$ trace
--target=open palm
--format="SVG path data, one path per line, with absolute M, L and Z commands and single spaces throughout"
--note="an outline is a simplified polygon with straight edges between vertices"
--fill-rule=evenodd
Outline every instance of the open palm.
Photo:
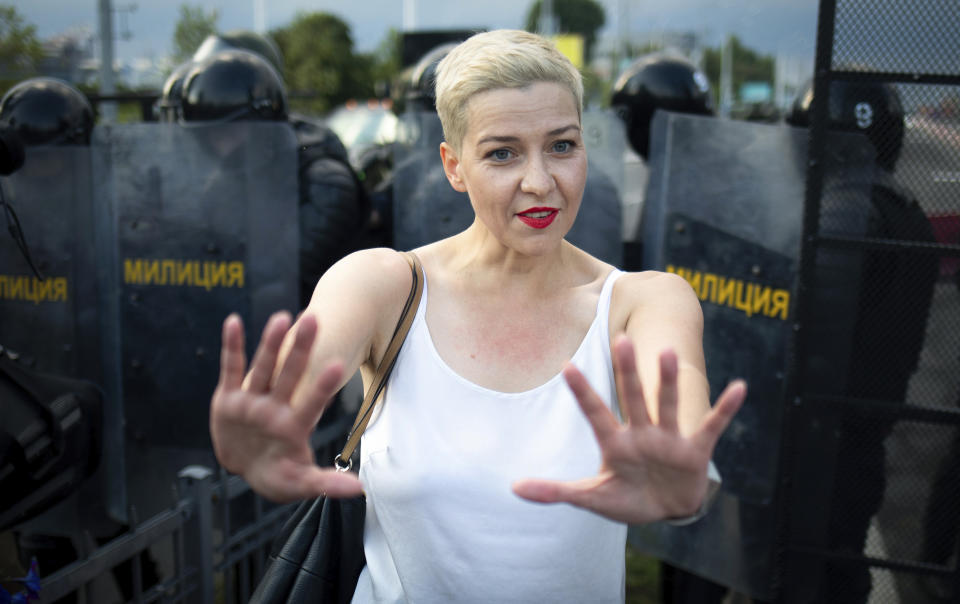
M 628 418 L 622 425 L 576 367 L 569 365 L 564 369 L 564 376 L 592 427 L 601 449 L 602 463 L 597 476 L 569 482 L 530 479 L 519 481 L 513 485 L 515 493 L 530 500 L 546 503 L 565 502 L 591 510 L 611 519 L 636 524 L 690 515 L 698 509 L 706 494 L 708 486 L 707 469 L 716 442 L 746 397 L 746 385 L 738 380 L 728 385 L 696 430 L 688 436 L 681 434 L 678 423 L 677 357 L 672 350 L 662 351 L 659 360 L 658 412 L 655 422 L 648 410 L 637 370 L 633 345 L 625 335 L 614 342 L 614 372 L 621 401 Z
M 323 411 L 335 393 L 343 372 L 342 365 L 335 363 L 325 368 L 312 384 L 300 384 L 307 379 L 305 371 L 318 326 L 314 317 L 305 316 L 297 322 L 293 344 L 276 372 L 281 344 L 291 325 L 289 313 L 277 313 L 268 320 L 248 374 L 244 377 L 246 365 L 242 322 L 233 314 L 224 321 L 220 377 L 211 402 L 210 426 L 214 449 L 220 463 L 228 470 L 242 475 L 257 493 L 277 501 L 289 501 L 327 494 L 331 496 L 352 496 L 362 493 L 362 485 L 355 475 L 317 467 L 309 438 Z

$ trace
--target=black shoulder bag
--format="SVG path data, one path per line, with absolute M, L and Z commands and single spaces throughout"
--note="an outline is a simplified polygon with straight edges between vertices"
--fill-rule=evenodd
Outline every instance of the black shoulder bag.
M 268 566 L 251 599 L 251 604 L 347 603 L 351 601 L 360 574 L 364 566 L 363 531 L 365 516 L 365 497 L 359 496 L 347 499 L 320 497 L 302 502 L 284 525 L 269 556 Z M 334 461 L 338 471 L 348 471 L 353 465 L 352 456 L 369 421 L 374 404 L 380 397 L 417 310 L 423 290 L 423 269 L 414 253 L 405 253 L 413 275 L 413 283 L 401 316 L 374 380 L 365 396 L 343 450 Z

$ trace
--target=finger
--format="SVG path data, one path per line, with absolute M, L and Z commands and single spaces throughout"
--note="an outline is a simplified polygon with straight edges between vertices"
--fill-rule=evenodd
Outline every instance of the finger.
M 725 389 L 718 398 L 716 403 L 704 419 L 694 438 L 698 445 L 708 450 L 712 451 L 720 437 L 744 402 L 747 391 L 746 383 L 742 380 L 734 380 Z
M 355 474 L 347 472 L 342 473 L 329 468 L 324 469 L 316 466 L 297 466 L 278 467 L 271 475 L 270 481 L 257 485 L 257 491 L 275 502 L 289 502 L 327 495 L 333 497 L 348 497 L 363 494 L 363 486 Z
M 678 360 L 675 352 L 669 349 L 662 351 L 659 358 L 660 380 L 658 395 L 658 423 L 661 428 L 670 431 L 678 431 L 677 411 L 678 403 L 678 387 L 677 383 L 678 369 Z
M 264 328 L 260 343 L 257 348 L 245 386 L 253 393 L 263 393 L 268 391 L 275 367 L 278 354 L 284 336 L 290 325 L 290 314 L 285 312 L 278 312 L 271 316 Z
M 342 362 L 336 361 L 324 367 L 310 391 L 303 399 L 292 407 L 297 421 L 303 425 L 313 426 L 319 419 L 340 385 L 344 371 Z
M 637 369 L 635 351 L 632 342 L 626 334 L 621 334 L 615 339 L 613 360 L 615 378 L 618 392 L 622 400 L 622 408 L 628 416 L 624 418 L 628 423 L 641 425 L 649 422 L 650 419 Z
M 340 472 L 333 469 L 322 469 L 315 466 L 305 478 L 303 484 L 305 491 L 302 498 L 324 495 L 335 498 L 351 497 L 364 494 L 363 485 L 355 473 L 349 472 Z
M 222 343 L 221 350 L 219 387 L 228 390 L 235 390 L 241 386 L 246 366 L 244 347 L 244 338 L 242 322 L 238 314 L 232 313 L 224 321 L 222 331 Z
M 290 400 L 295 388 L 300 381 L 308 361 L 318 328 L 316 320 L 313 316 L 307 315 L 295 325 L 296 331 L 293 344 L 284 360 L 273 388 L 274 395 L 280 400 Z
M 580 507 L 591 508 L 595 497 L 594 492 L 598 482 L 598 477 L 572 481 L 558 481 L 538 479 L 524 479 L 514 482 L 512 486 L 513 492 L 520 497 L 532 501 L 542 503 L 569 503 Z
M 601 397 L 597 395 L 581 372 L 573 364 L 567 364 L 563 371 L 563 375 L 591 426 L 598 441 L 602 447 L 616 432 L 619 428 L 619 424 Z

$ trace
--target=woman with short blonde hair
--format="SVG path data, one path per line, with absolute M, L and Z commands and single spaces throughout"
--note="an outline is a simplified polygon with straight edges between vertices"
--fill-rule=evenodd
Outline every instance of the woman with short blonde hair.
M 695 515 L 707 498 L 712 449 L 746 395 L 743 382 L 732 383 L 710 408 L 702 344 L 702 315 L 697 296 L 681 277 L 659 272 L 623 273 L 565 241 L 579 209 L 588 169 L 581 127 L 582 84 L 575 68 L 545 39 L 524 32 L 497 31 L 475 35 L 450 53 L 439 67 L 437 99 L 446 139 L 438 151 L 451 187 L 467 193 L 477 217 L 465 231 L 415 250 L 425 273 L 423 297 L 373 420 L 363 435 L 359 476 L 316 466 L 308 437 L 331 397 L 358 368 L 368 385 L 388 344 L 412 281 L 409 265 L 392 249 L 363 250 L 339 261 L 319 280 L 309 305 L 291 328 L 290 315 L 279 313 L 268 322 L 247 376 L 238 317 L 225 321 L 221 379 L 212 401 L 211 430 L 217 457 L 228 470 L 242 474 L 257 492 L 276 500 L 366 494 L 365 564 L 353 602 L 623 602 L 626 525 Z

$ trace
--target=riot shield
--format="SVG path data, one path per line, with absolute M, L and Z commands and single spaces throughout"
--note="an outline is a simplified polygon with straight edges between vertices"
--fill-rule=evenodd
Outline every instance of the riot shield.
M 124 406 L 129 497 L 143 515 L 168 504 L 155 493 L 167 493 L 178 469 L 193 463 L 214 464 L 209 437 L 209 402 L 218 378 L 221 324 L 228 313 L 237 312 L 244 321 L 249 356 L 269 315 L 276 310 L 298 310 L 298 244 L 297 148 L 294 133 L 287 123 L 241 122 L 192 127 L 169 124 L 137 124 L 98 128 L 93 135 L 96 148 L 96 196 L 110 206 L 111 248 L 104 251 L 104 264 L 114 273 L 118 289 L 107 330 L 119 353 L 111 360 Z
M 0 344 L 20 354 L 40 371 L 100 381 L 99 354 L 97 331 L 96 262 L 93 254 L 95 238 L 94 219 L 94 202 L 91 185 L 91 148 L 76 147 L 28 147 L 23 169 L 1 181 L 7 200 L 17 216 L 27 248 L 44 279 L 38 279 L 27 260 L 6 228 L 0 237 L 0 313 L 4 317 Z M 12 224 L 12 217 L 6 216 L 6 224 Z
M 393 239 L 396 249 L 407 250 L 454 235 L 469 227 L 475 217 L 467 194 L 455 191 L 446 179 L 439 155 L 439 146 L 444 137 L 438 115 L 431 112 L 408 112 L 401 116 L 398 140 L 394 145 L 393 198 Z M 621 206 L 619 192 L 622 186 L 622 150 L 625 144 L 621 127 L 615 121 L 614 115 L 584 116 L 585 141 L 590 158 L 588 176 L 582 204 L 577 219 L 567 237 L 570 242 L 599 258 L 616 266 L 622 265 L 622 247 L 620 243 Z
M 44 279 L 38 279 L 10 232 L 0 234 L 0 345 L 20 356 L 20 362 L 32 369 L 57 376 L 87 380 L 108 391 L 109 376 L 102 361 L 105 342 L 99 329 L 105 320 L 105 292 L 111 291 L 107 274 L 97 255 L 97 246 L 108 237 L 98 216 L 104 209 L 102 201 L 94 195 L 92 181 L 93 151 L 86 146 L 28 147 L 23 168 L 0 182 L 6 197 L 15 214 L 29 254 Z M 102 524 L 108 516 L 121 517 L 127 512 L 124 496 L 123 415 L 120 397 L 107 395 L 103 399 L 102 425 L 91 427 L 101 432 L 99 465 L 95 475 L 61 505 L 31 523 L 33 530 L 58 532 L 81 523 L 96 534 L 96 518 Z M 13 216 L 5 217 L 12 227 Z
M 624 168 L 623 157 L 627 145 L 623 124 L 613 113 L 604 111 L 585 111 L 583 115 L 583 138 L 588 154 L 588 174 L 580 209 L 576 221 L 567 236 L 567 240 L 596 257 L 617 267 L 623 267 L 622 229 Z
M 398 127 L 398 138 L 394 145 L 393 154 L 394 167 L 392 177 L 393 241 L 397 250 L 409 250 L 459 233 L 472 223 L 474 215 L 468 196 L 453 189 L 445 177 L 439 153 L 439 145 L 444 139 L 439 117 L 433 112 L 411 112 L 402 114 Z
M 716 396 L 731 379 L 743 377 L 749 385 L 749 397 L 718 444 L 713 457 L 723 477 L 723 487 L 715 507 L 703 520 L 685 528 L 660 525 L 631 528 L 630 540 L 640 548 L 699 575 L 762 599 L 771 596 L 777 518 L 773 504 L 777 484 L 786 377 L 792 330 L 792 308 L 802 232 L 807 132 L 785 127 L 658 112 L 652 125 L 650 177 L 642 220 L 645 268 L 674 272 L 686 278 L 701 300 L 704 316 L 704 345 L 710 389 Z M 874 168 L 867 140 L 858 136 L 836 135 L 837 163 L 829 168 L 823 204 L 838 213 L 867 215 L 859 210 L 869 205 L 869 176 Z M 849 344 L 857 291 L 841 287 L 820 289 L 834 295 L 827 306 L 836 320 L 830 332 L 821 333 L 821 347 L 811 355 L 822 359 L 819 376 L 825 385 L 844 373 L 844 343 Z M 857 272 L 856 260 L 847 257 L 823 263 L 833 270 L 820 274 L 825 284 L 830 278 L 848 279 Z

